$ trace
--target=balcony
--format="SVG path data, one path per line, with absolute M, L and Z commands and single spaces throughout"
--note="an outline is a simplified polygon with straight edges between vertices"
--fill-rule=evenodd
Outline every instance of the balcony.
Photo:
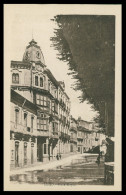
M 53 138 L 56 139 L 60 138 L 59 137 L 58 134 L 58 130 L 56 133 L 54 130 L 53 134 Z
M 73 126 L 75 125 L 70 125 L 70 131 L 72 131 L 72 130 L 77 132 L 77 127 Z
M 20 133 L 28 135 L 32 135 L 37 136 L 37 131 L 35 128 L 34 130 L 29 127 L 21 125 L 22 124 L 15 124 L 15 123 L 11 121 L 10 124 L 10 130 L 14 132 Z
M 58 134 L 60 138 L 61 136 L 61 132 L 59 130 Z
M 52 131 L 49 135 L 50 138 L 53 139 L 58 139 L 59 137 L 58 132 L 56 131 Z
M 70 137 L 70 141 L 73 142 L 77 142 L 77 138 L 76 137 L 74 138 L 75 137 Z
M 49 131 L 45 130 L 47 131 L 41 130 L 37 130 L 37 136 L 48 137 L 49 137 Z
M 60 138 L 66 140 L 70 140 L 70 135 L 67 134 L 63 132 L 58 132 L 60 133 L 59 136 Z
M 67 112 L 67 108 L 66 105 L 62 99 L 60 99 L 59 102 L 60 105 L 64 111 L 66 110 Z
M 82 139 L 83 141 L 83 136 L 81 135 L 77 135 L 77 139 Z
M 70 135 L 69 135 L 65 133 L 65 138 L 68 140 L 70 140 Z

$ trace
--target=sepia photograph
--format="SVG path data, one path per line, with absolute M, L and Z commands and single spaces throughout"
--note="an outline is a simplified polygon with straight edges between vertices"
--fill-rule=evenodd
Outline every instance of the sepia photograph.
M 4 160 L 4 190 L 7 191 L 109 191 L 121 191 L 121 5 L 100 5 L 75 4 L 71 5 L 59 4 L 4 4 L 4 99 Z

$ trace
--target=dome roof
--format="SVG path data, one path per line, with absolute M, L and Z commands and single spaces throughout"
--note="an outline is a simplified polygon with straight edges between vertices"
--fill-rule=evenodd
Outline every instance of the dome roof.
M 36 43 L 34 40 L 33 38 L 29 43 L 29 44 L 26 48 L 25 52 L 23 56 L 23 61 L 28 62 L 40 62 L 45 65 L 44 57 L 41 50 L 40 46 L 37 45 L 37 41 Z

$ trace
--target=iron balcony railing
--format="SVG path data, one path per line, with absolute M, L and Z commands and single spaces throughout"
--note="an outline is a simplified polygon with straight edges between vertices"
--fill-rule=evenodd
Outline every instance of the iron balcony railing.
M 47 129 L 46 131 L 42 130 L 37 130 L 37 136 L 48 137 L 49 137 L 49 131 Z
M 70 140 L 70 135 L 67 134 L 63 132 L 59 132 L 59 137 L 62 139 Z
M 70 137 L 70 141 L 75 142 L 77 142 L 77 137 Z
M 58 139 L 59 137 L 58 131 L 51 131 L 53 132 L 49 132 L 49 138 L 54 139 Z
M 77 139 L 83 139 L 83 135 L 77 135 Z
M 28 135 L 41 136 L 48 137 L 49 135 L 49 131 L 47 130 L 43 130 L 35 129 L 19 124 L 15 124 L 15 123 L 11 121 L 10 124 L 10 130 L 14 132 L 20 133 Z
M 77 127 L 72 125 L 70 125 L 70 131 L 75 130 L 73 131 L 77 131 Z
M 25 126 L 21 124 L 17 124 L 11 121 L 10 124 L 10 130 L 14 132 L 25 134 L 37 136 L 37 129 L 34 129 L 34 130 L 29 127 Z

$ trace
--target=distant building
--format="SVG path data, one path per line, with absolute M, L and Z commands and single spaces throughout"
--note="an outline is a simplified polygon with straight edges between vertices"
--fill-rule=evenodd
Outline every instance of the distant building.
M 77 137 L 78 143 L 77 141 L 78 148 L 78 152 L 82 153 L 86 152 L 92 148 L 92 142 L 91 138 L 92 128 L 92 123 L 85 121 L 80 118 L 79 118 L 77 122 L 78 122 L 78 126 Z
M 96 147 L 96 146 L 100 146 L 101 144 L 101 140 L 103 139 L 102 137 L 100 138 L 101 133 L 99 133 L 98 128 L 97 130 L 94 126 L 94 123 L 92 122 L 85 121 L 83 120 L 79 117 L 77 121 L 78 125 L 77 132 L 77 142 L 78 152 L 81 153 L 87 152 Z
M 70 152 L 75 153 L 77 152 L 77 122 L 71 115 L 70 126 Z

